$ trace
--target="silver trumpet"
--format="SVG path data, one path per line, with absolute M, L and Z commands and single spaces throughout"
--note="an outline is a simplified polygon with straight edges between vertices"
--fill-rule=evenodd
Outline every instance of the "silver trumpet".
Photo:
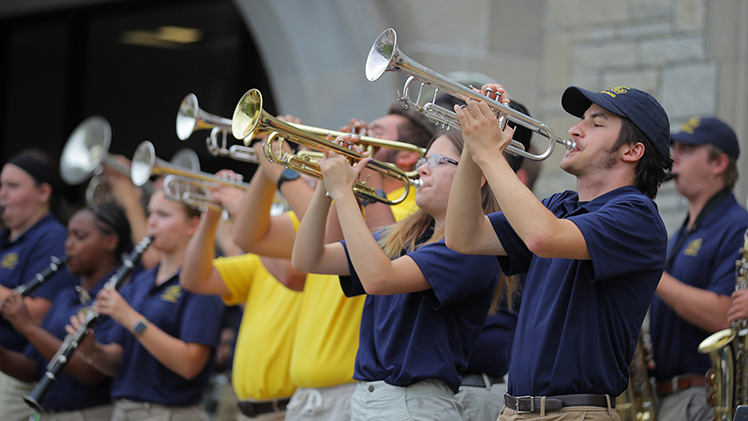
M 232 181 L 227 178 L 220 182 L 214 181 L 209 182 L 199 178 L 169 174 L 164 178 L 163 185 L 163 190 L 165 195 L 169 200 L 182 202 L 186 205 L 204 212 L 209 209 L 220 211 L 223 209 L 215 201 L 210 194 L 210 190 L 222 185 L 238 188 L 243 191 L 247 190 L 248 184 L 237 181 Z M 208 174 L 200 174 L 201 177 Z
M 209 190 L 219 186 L 225 186 L 238 188 L 245 191 L 249 186 L 240 179 L 226 178 L 174 165 L 157 158 L 153 144 L 146 140 L 138 146 L 132 159 L 131 172 L 131 180 L 137 187 L 149 181 L 152 175 L 166 175 L 163 188 L 165 196 L 170 199 L 180 201 L 188 205 L 203 211 L 209 208 L 217 209 L 218 207 L 210 196 Z
M 130 169 L 115 159 L 109 152 L 111 141 L 111 126 L 105 118 L 98 116 L 92 116 L 80 123 L 69 137 L 63 149 L 60 160 L 60 173 L 64 182 L 69 185 L 77 185 L 90 178 L 85 194 L 86 202 L 90 204 L 113 201 L 109 186 L 102 181 L 101 174 L 105 167 L 124 175 L 130 175 Z M 173 164 L 196 170 L 200 169 L 199 160 L 196 153 L 189 149 L 183 148 L 178 151 L 171 160 Z M 151 182 L 142 185 L 143 189 L 147 196 L 152 193 L 153 187 Z
M 229 157 L 235 160 L 256 164 L 259 162 L 256 152 L 250 147 L 239 144 L 228 146 L 228 134 L 233 136 L 232 127 L 232 120 L 209 113 L 199 108 L 197 96 L 191 93 L 184 97 L 179 107 L 176 120 L 176 127 L 177 137 L 184 142 L 197 130 L 211 129 L 210 134 L 206 141 L 207 150 L 211 155 Z
M 422 65 L 403 54 L 398 48 L 396 32 L 390 28 L 380 34 L 372 46 L 368 55 L 365 67 L 366 78 L 370 81 L 375 81 L 388 71 L 400 72 L 409 76 L 405 83 L 402 95 L 398 100 L 406 107 L 412 107 L 436 123 L 449 128 L 460 129 L 459 120 L 454 112 L 436 104 L 435 100 L 439 90 L 466 101 L 473 100 L 486 102 L 498 116 L 499 124 L 503 127 L 507 120 L 536 132 L 549 140 L 548 145 L 543 153 L 535 154 L 526 151 L 521 143 L 512 140 L 505 150 L 509 153 L 536 161 L 546 160 L 552 153 L 557 142 L 570 150 L 576 149 L 576 142 L 557 137 L 550 127 L 538 120 L 517 111 L 502 103 L 492 99 Z M 433 85 L 435 89 L 433 100 L 420 105 L 423 85 Z M 415 101 L 411 99 L 411 85 L 417 81 L 422 82 Z

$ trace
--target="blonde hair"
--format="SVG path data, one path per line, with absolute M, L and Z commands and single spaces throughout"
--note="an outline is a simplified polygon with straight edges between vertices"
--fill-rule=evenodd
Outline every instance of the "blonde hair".
M 419 239 L 434 225 L 434 218 L 422 209 L 418 209 L 406 218 L 387 227 L 382 234 L 378 241 L 379 246 L 390 259 L 395 259 L 410 251 L 414 251 L 426 244 L 439 241 L 444 238 L 444 231 L 434 231 L 428 242 L 422 242 L 418 244 Z M 509 308 L 512 309 L 513 296 L 516 291 L 515 277 L 508 277 L 500 273 L 496 292 L 492 302 L 490 314 L 495 314 L 501 302 L 505 296 Z M 499 210 L 498 203 L 487 182 L 481 188 L 482 209 L 485 215 Z M 438 137 L 445 136 L 456 150 L 461 154 L 463 149 L 464 141 L 460 132 L 451 130 L 436 135 L 430 140 L 429 148 Z

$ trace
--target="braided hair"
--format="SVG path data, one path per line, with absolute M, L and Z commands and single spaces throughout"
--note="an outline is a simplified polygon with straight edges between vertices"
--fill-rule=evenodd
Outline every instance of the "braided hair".
M 93 214 L 95 218 L 95 226 L 101 232 L 108 235 L 117 235 L 118 241 L 116 250 L 116 254 L 121 261 L 127 253 L 128 254 L 133 247 L 131 236 L 131 230 L 129 222 L 125 215 L 124 211 L 117 205 L 109 203 L 90 205 L 83 209 Z

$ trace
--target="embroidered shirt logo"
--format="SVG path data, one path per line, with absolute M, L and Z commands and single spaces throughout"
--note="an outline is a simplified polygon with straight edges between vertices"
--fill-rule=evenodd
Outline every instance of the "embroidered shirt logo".
M 0 263 L 0 267 L 7 269 L 13 269 L 16 265 L 18 262 L 18 253 L 13 252 L 15 253 L 10 253 L 4 256 L 1 262 Z
M 627 93 L 630 88 L 629 88 L 625 86 L 618 86 L 608 89 L 610 90 L 604 90 L 600 92 L 606 94 L 614 98 L 618 95 Z
M 176 285 L 167 287 L 161 295 L 161 300 L 169 302 L 176 303 L 182 293 L 182 289 L 181 286 Z
M 699 117 L 693 117 L 686 121 L 681 128 L 681 131 L 686 133 L 693 134 L 695 129 L 699 127 L 701 122 L 701 118 Z
M 691 256 L 697 256 L 700 249 L 702 245 L 703 240 L 701 239 L 693 239 L 688 245 L 683 252 L 684 255 Z

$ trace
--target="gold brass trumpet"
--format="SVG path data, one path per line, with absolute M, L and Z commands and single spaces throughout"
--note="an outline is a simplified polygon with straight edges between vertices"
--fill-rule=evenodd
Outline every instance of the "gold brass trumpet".
M 232 120 L 206 112 L 199 107 L 196 95 L 191 93 L 186 95 L 180 104 L 176 120 L 176 127 L 177 137 L 183 141 L 189 138 L 195 131 L 207 129 L 211 130 L 210 134 L 206 141 L 207 150 L 211 155 L 229 157 L 235 160 L 256 164 L 259 162 L 256 152 L 251 148 L 247 146 L 235 144 L 228 147 L 228 135 L 232 133 Z
M 538 120 L 517 111 L 502 103 L 487 97 L 422 65 L 403 54 L 397 46 L 396 32 L 391 27 L 380 34 L 372 46 L 368 55 L 365 67 L 366 78 L 371 82 L 380 78 L 385 72 L 394 71 L 409 75 L 404 87 L 402 97 L 397 100 L 407 107 L 412 107 L 442 126 L 459 129 L 459 120 L 454 112 L 434 103 L 439 89 L 464 101 L 469 99 L 486 102 L 499 116 L 499 124 L 503 127 L 507 119 L 541 135 L 549 140 L 549 144 L 543 153 L 537 155 L 526 151 L 521 143 L 513 140 L 506 148 L 506 152 L 535 161 L 546 160 L 552 153 L 556 143 L 562 144 L 569 150 L 576 149 L 576 143 L 556 136 L 551 128 Z M 423 84 L 432 85 L 436 88 L 432 101 L 419 105 Z M 411 99 L 411 85 L 417 81 L 421 81 L 421 88 L 415 101 Z
M 277 132 L 277 134 L 272 134 L 266 143 L 266 153 L 268 144 L 272 144 L 275 139 L 289 140 L 314 150 L 329 150 L 345 156 L 352 162 L 357 162 L 366 157 L 348 147 L 325 139 L 326 134 L 341 135 L 347 133 L 337 132 L 284 122 L 270 115 L 262 109 L 262 94 L 256 89 L 252 89 L 243 95 L 235 109 L 232 121 L 232 130 L 236 137 L 246 138 L 253 134 L 257 137 L 258 131 Z M 366 165 L 371 169 L 378 172 L 384 176 L 393 178 L 402 182 L 404 187 L 402 195 L 396 199 L 392 200 L 378 196 L 373 188 L 360 181 L 355 183 L 353 189 L 356 195 L 365 199 L 378 201 L 390 205 L 395 205 L 402 202 L 407 196 L 411 186 L 418 188 L 421 184 L 421 180 L 409 178 L 407 174 L 401 170 L 380 161 L 372 160 Z M 319 167 L 313 159 L 300 158 L 289 154 L 280 157 L 271 150 L 269 160 L 278 160 L 285 166 L 318 179 L 323 178 Z M 422 155 L 422 149 L 408 144 L 417 152 Z M 384 141 L 398 146 L 405 145 L 398 142 Z M 392 147 L 381 145 L 372 146 Z

